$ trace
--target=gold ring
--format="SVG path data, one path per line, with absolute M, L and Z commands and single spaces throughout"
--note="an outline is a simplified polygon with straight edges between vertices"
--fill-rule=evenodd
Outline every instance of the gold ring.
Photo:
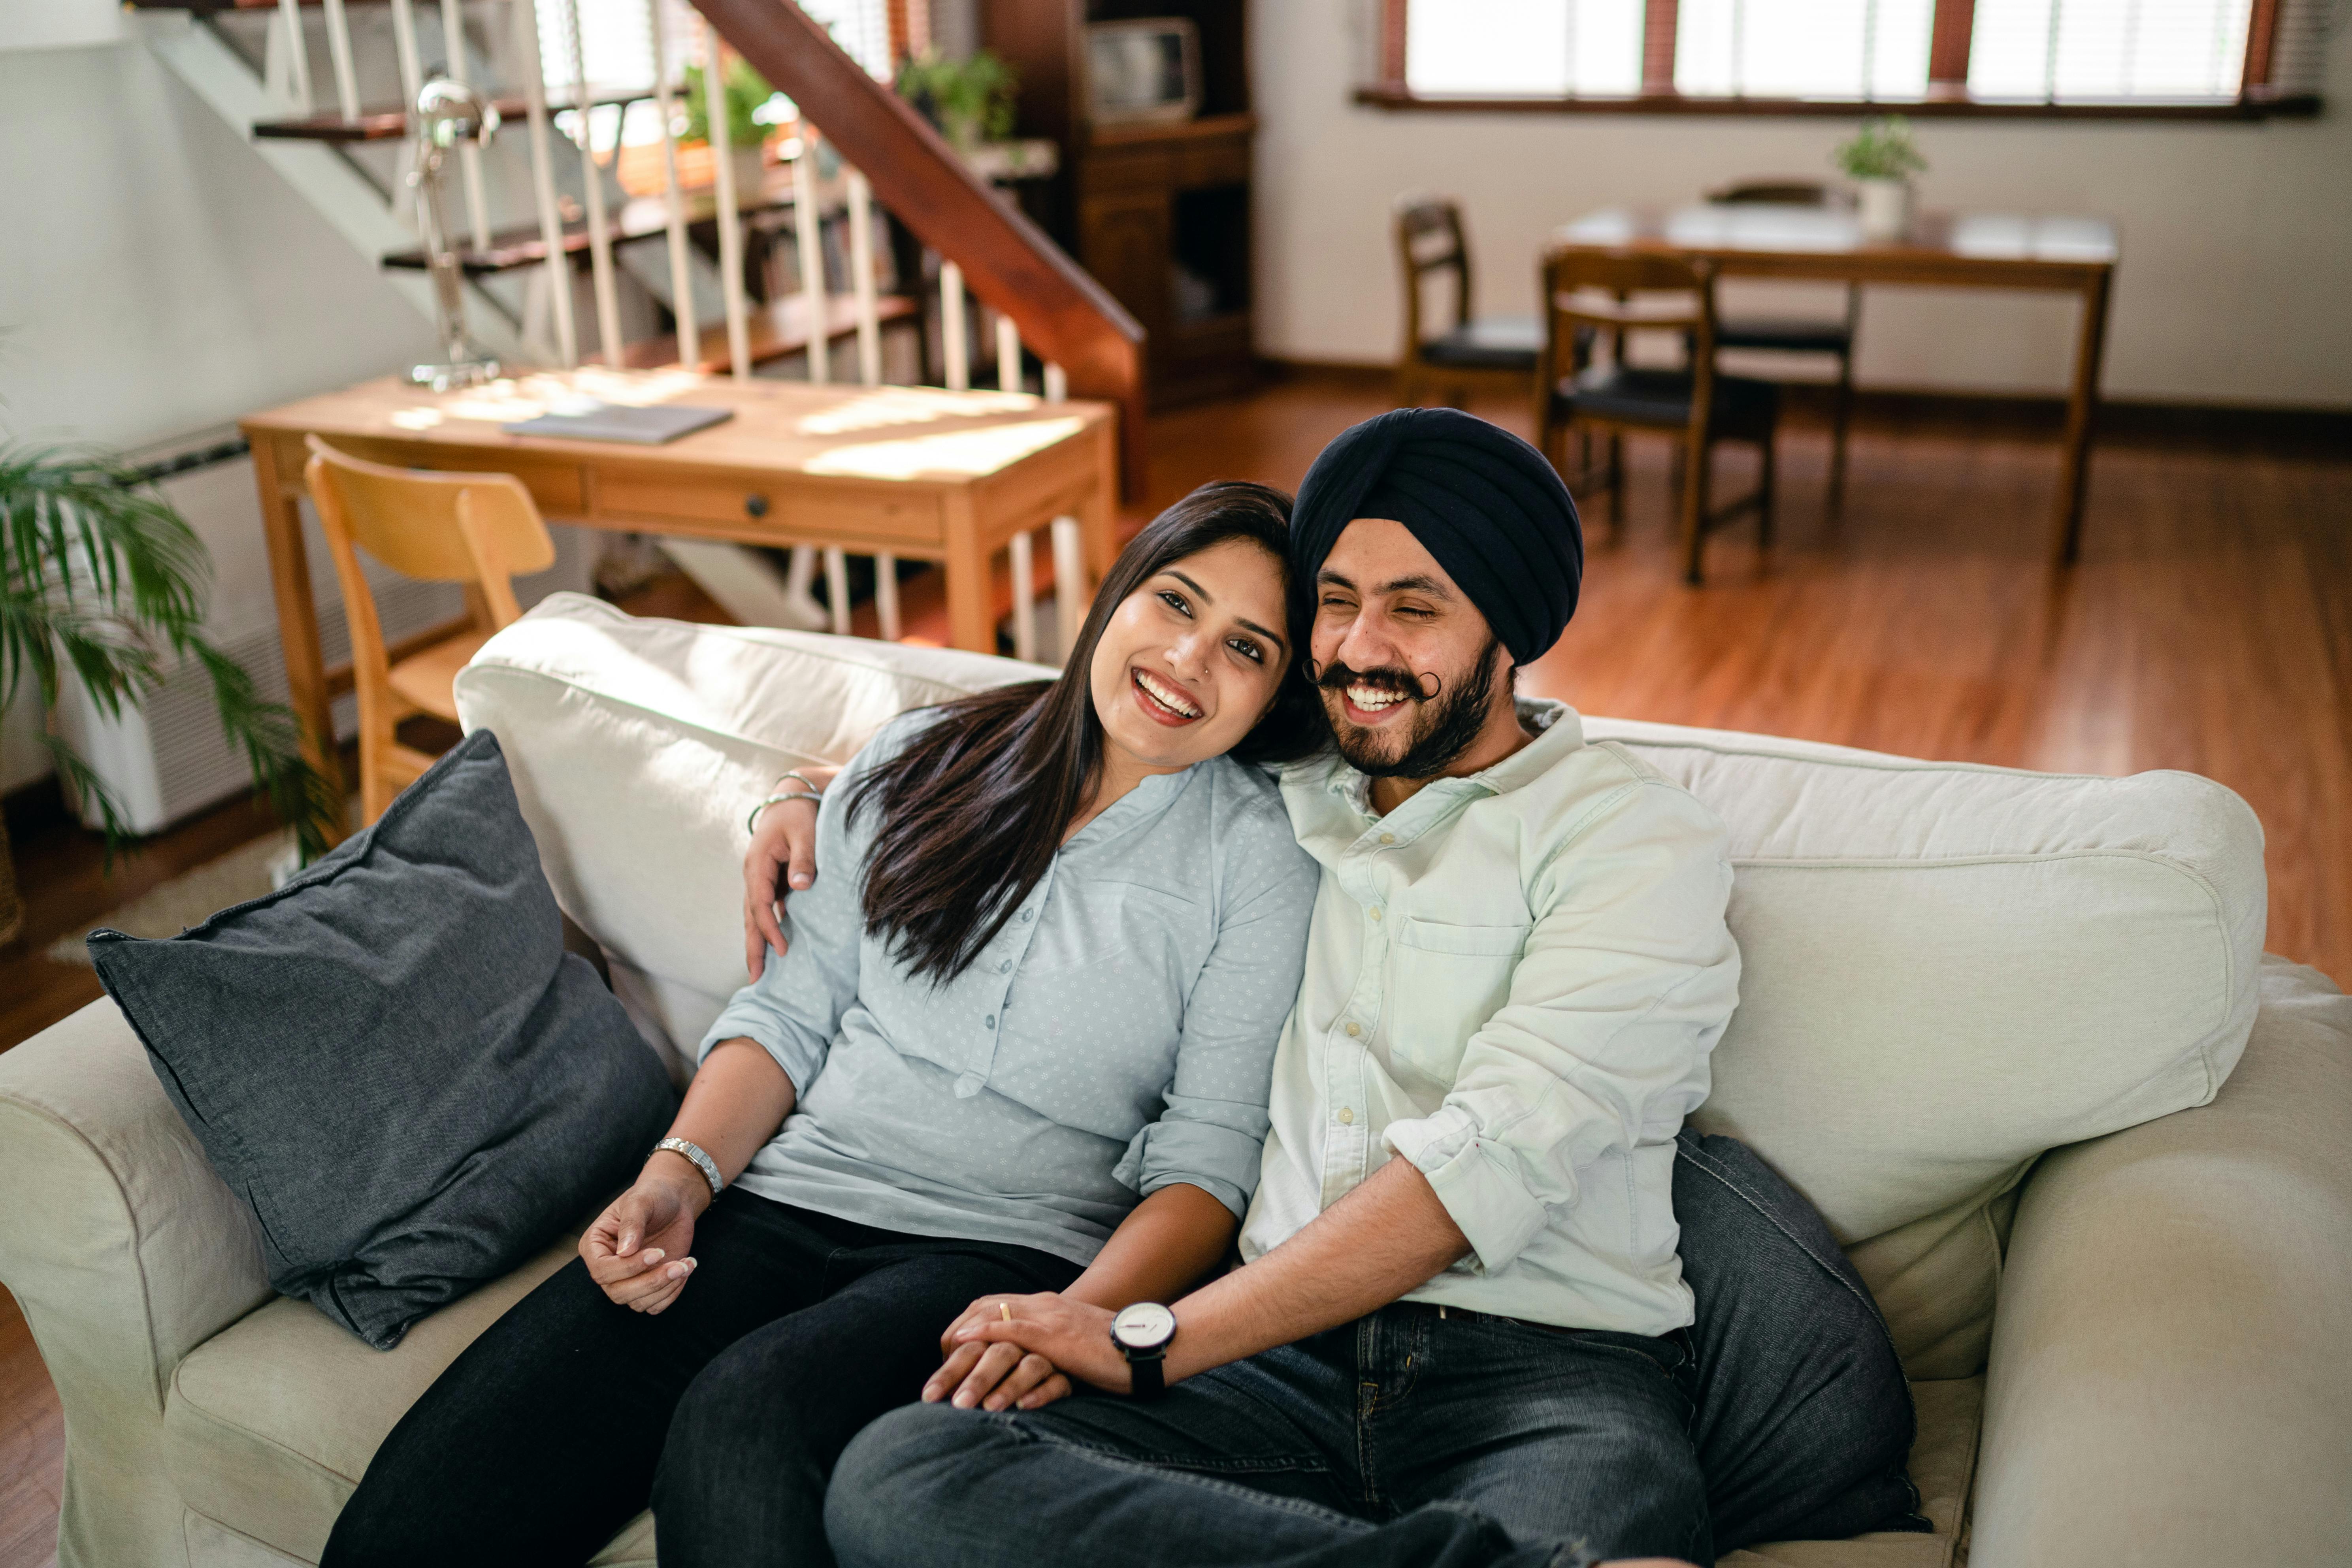
M 1003 1322 L 1011 1323 L 1013 1320 L 1008 1302 L 1001 1300 L 999 1304 Z

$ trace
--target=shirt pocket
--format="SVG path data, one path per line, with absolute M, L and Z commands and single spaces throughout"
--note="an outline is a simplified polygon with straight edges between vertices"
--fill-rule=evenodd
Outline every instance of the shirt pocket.
M 1529 928 L 1525 925 L 1465 925 L 1409 916 L 1399 925 L 1391 954 L 1387 1037 L 1394 1059 L 1442 1086 L 1451 1086 L 1468 1041 L 1506 1002 Z

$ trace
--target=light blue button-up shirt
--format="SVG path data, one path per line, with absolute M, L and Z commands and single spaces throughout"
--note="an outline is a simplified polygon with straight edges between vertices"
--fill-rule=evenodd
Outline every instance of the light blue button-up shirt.
M 1087 1263 L 1140 1197 L 1175 1182 L 1194 1184 L 1241 1215 L 1257 1184 L 1274 1050 L 1299 984 L 1318 868 L 1297 846 L 1276 784 L 1261 772 L 1223 757 L 1145 781 L 1072 837 L 997 937 L 947 984 L 914 976 L 862 922 L 863 873 L 878 812 L 848 813 L 856 783 L 932 717 L 924 711 L 894 720 L 845 768 L 819 809 L 815 885 L 789 899 L 791 946 L 730 1002 L 699 1047 L 746 1036 L 763 1046 L 794 1082 L 797 1108 L 739 1181 L 758 1195 L 895 1231 L 1009 1242 Z

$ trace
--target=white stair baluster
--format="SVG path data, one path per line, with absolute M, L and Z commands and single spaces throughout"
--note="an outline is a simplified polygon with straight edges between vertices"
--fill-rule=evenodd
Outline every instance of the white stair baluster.
M 345 121 L 357 121 L 360 110 L 351 39 L 342 0 L 323 0 L 331 58 L 335 76 L 340 110 Z
M 836 635 L 846 636 L 850 631 L 850 609 L 845 553 L 840 547 L 827 547 L 824 552 L 830 616 L 830 630 Z
M 1067 400 L 1067 385 L 1066 374 L 1059 364 L 1049 363 L 1045 365 L 1043 381 L 1045 400 L 1048 403 L 1060 403 Z
M 943 355 L 946 386 L 961 392 L 970 390 L 965 290 L 961 268 L 951 260 L 943 260 L 940 275 Z
M 1010 316 L 1000 311 L 996 317 L 996 345 L 999 387 L 1004 392 L 1020 392 L 1023 388 L 1021 345 L 1017 327 Z
M 1076 520 L 1066 516 L 1055 519 L 1051 527 L 1055 582 L 1055 596 L 1060 645 L 1065 660 L 1076 646 L 1092 601 L 1092 587 L 1087 582 L 1083 537 Z
M 411 0 L 391 0 L 390 9 L 394 36 L 395 53 L 404 97 L 404 113 L 413 110 L 421 89 L 423 78 L 416 41 Z
M 719 258 L 731 371 L 737 380 L 749 380 L 751 371 L 743 274 L 743 244 L 733 166 L 725 89 L 726 48 L 715 27 L 706 20 L 702 26 L 704 70 L 703 77 L 710 148 L 715 165 Z
M 578 0 L 558 0 L 573 79 L 574 129 L 582 163 L 592 275 L 602 356 L 608 367 L 618 369 L 625 365 L 625 346 L 622 340 L 616 287 L 602 175 L 593 153 L 593 100 L 584 68 L 584 47 Z M 620 139 L 616 127 L 615 158 Z
M 515 53 L 522 73 L 533 184 L 542 239 L 546 247 L 546 285 L 555 329 L 555 345 L 564 369 L 577 366 L 578 355 L 568 258 L 562 245 L 563 235 L 552 178 L 543 61 L 540 53 L 536 0 L 514 0 Z
M 808 381 L 821 384 L 830 382 L 830 298 L 824 260 L 822 233 L 823 209 L 818 175 L 817 138 L 814 124 L 803 116 L 800 121 L 800 153 L 795 160 L 793 220 L 802 280 L 802 297 L 808 336 L 807 357 Z
M 852 167 L 846 174 L 853 296 L 855 304 L 860 382 L 866 385 L 878 384 L 881 379 L 881 351 L 874 252 L 871 189 L 865 174 Z
M 298 0 L 280 0 L 279 14 L 287 41 L 286 59 L 289 94 L 298 109 L 307 115 L 314 107 L 307 47 L 307 36 Z
M 880 636 L 884 640 L 896 641 L 899 639 L 902 628 L 899 605 L 895 555 L 886 554 L 877 555 L 876 605 Z
M 491 237 L 479 146 L 469 139 L 460 148 L 468 216 L 477 249 L 488 250 Z M 462 0 L 440 0 L 446 59 L 445 73 L 463 86 L 467 83 Z
M 670 66 L 662 8 L 668 0 L 647 0 L 656 108 L 660 122 L 667 226 L 667 245 L 679 363 L 698 370 L 700 360 L 698 320 L 693 289 L 689 242 L 677 165 L 676 113 L 669 83 Z
M 1032 534 L 1026 531 L 1016 533 L 1009 542 L 1009 554 L 1013 583 L 1013 637 L 1015 658 L 1034 662 L 1036 652 L 1034 602 L 1034 567 Z

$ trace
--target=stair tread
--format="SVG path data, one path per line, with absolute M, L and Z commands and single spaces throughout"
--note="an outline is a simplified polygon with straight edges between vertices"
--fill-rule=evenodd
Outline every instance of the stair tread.
M 494 231 L 487 250 L 462 244 L 456 248 L 459 265 L 467 275 L 481 276 L 542 263 L 548 252 L 537 223 Z M 608 216 L 611 237 L 616 244 L 662 234 L 667 224 L 667 199 L 657 195 L 628 199 Z M 793 205 L 793 181 L 788 165 L 772 166 L 756 195 L 739 200 L 739 214 L 749 220 Z M 718 211 L 715 194 L 709 189 L 684 192 L 685 216 L 689 224 L 710 221 Z M 585 217 L 568 220 L 563 227 L 562 248 L 567 254 L 579 255 L 589 248 Z M 422 247 L 411 247 L 384 256 L 383 267 L 422 270 L 426 265 Z
M 796 294 L 765 304 L 753 304 L 748 313 L 750 357 L 755 364 L 806 351 L 811 337 L 804 295 Z M 625 359 L 630 368 L 647 369 L 667 366 L 677 359 L 677 338 L 667 335 L 629 343 Z M 699 370 L 708 375 L 727 374 L 732 363 L 724 327 L 705 327 L 698 335 Z M 830 295 L 826 315 L 829 341 L 853 336 L 858 328 L 855 295 Z M 903 294 L 881 294 L 877 299 L 877 318 L 882 325 L 919 317 L 920 302 Z
M 356 119 L 346 119 L 335 109 L 321 110 L 311 114 L 256 121 L 251 132 L 257 139 L 299 140 L 341 143 L 354 143 L 399 139 L 406 133 L 406 110 L 396 103 L 363 106 Z M 591 102 L 597 106 L 625 105 L 653 97 L 652 87 L 591 87 Z M 519 121 L 527 114 L 526 100 L 519 94 L 501 95 L 493 100 L 502 119 Z M 567 96 L 564 101 L 550 103 L 551 112 L 572 107 Z

